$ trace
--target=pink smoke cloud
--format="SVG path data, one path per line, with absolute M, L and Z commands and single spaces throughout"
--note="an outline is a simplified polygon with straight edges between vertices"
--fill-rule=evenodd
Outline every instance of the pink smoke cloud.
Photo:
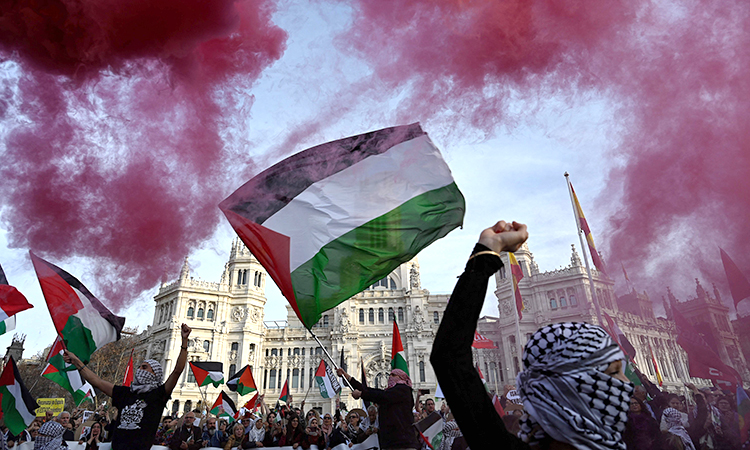
M 7 207 L 2 218 L 12 246 L 30 248 L 54 260 L 86 256 L 98 283 L 97 295 L 118 310 L 145 289 L 156 285 L 166 270 L 178 270 L 180 260 L 211 235 L 220 219 L 216 205 L 229 190 L 223 177 L 226 161 L 222 131 L 223 111 L 231 111 L 238 97 L 250 97 L 249 90 L 265 68 L 282 56 L 287 34 L 270 21 L 275 5 L 272 0 L 153 1 L 149 0 L 112 1 L 27 0 L 0 7 L 0 57 L 17 62 L 20 68 L 16 97 L 5 79 L 0 88 L 0 116 L 10 130 L 6 137 L 0 189 Z

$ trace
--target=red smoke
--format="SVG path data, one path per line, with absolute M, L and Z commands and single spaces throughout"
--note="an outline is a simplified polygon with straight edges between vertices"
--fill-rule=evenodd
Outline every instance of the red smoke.
M 8 129 L 0 174 L 0 192 L 7 207 L 2 216 L 12 246 L 30 248 L 55 261 L 76 255 L 90 258 L 99 287 L 94 289 L 110 306 L 119 307 L 160 280 L 166 270 L 177 270 L 179 261 L 197 244 L 210 237 L 219 219 L 217 204 L 228 190 L 223 178 L 227 165 L 222 123 L 224 110 L 231 114 L 236 103 L 251 101 L 249 89 L 264 69 L 282 56 L 287 34 L 272 23 L 273 0 L 156 0 L 24 0 L 0 5 L 0 58 L 9 76 L 0 83 L 0 118 Z M 16 86 L 7 80 L 17 78 Z
M 695 0 L 684 2 L 549 0 L 442 0 L 394 0 L 371 2 L 362 0 L 355 5 L 355 22 L 343 40 L 374 64 L 376 75 L 395 89 L 407 89 L 400 111 L 411 117 L 450 115 L 465 119 L 478 128 L 490 131 L 499 124 L 510 125 L 525 114 L 508 109 L 513 100 L 525 100 L 529 106 L 550 96 L 579 104 L 592 94 L 607 97 L 617 109 L 612 129 L 622 130 L 616 154 L 624 157 L 625 165 L 609 174 L 609 185 L 597 207 L 583 205 L 590 218 L 611 213 L 607 229 L 593 230 L 611 268 L 623 263 L 634 282 L 658 298 L 669 284 L 679 293 L 692 291 L 693 284 L 683 284 L 702 273 L 726 292 L 717 245 L 729 249 L 739 266 L 750 274 L 750 101 L 750 3 L 737 0 Z

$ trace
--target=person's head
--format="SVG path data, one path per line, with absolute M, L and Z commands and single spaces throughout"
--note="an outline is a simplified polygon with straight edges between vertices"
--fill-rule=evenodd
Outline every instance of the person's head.
M 218 429 L 221 431 L 226 431 L 227 425 L 227 421 L 223 419 L 220 419 L 218 423 Z
M 429 414 L 435 411 L 435 401 L 432 399 L 430 398 L 425 400 L 425 409 L 427 412 Z
M 408 386 L 410 388 L 412 387 L 412 383 L 410 378 L 403 370 L 399 369 L 392 369 L 388 379 L 388 387 L 389 389 L 399 384 L 403 384 Z
M 206 428 L 209 430 L 215 430 L 217 426 L 216 419 L 214 418 L 208 418 L 206 422 Z
M 262 418 L 257 418 L 254 423 L 255 428 L 259 429 L 263 427 L 264 424 Z
M 54 414 L 53 413 L 53 412 L 49 410 L 45 412 L 45 421 L 48 421 L 52 419 Z
M 647 399 L 647 392 L 644 386 L 640 385 L 636 386 L 635 385 L 634 396 L 637 397 L 641 402 L 645 402 Z
M 367 410 L 368 416 L 370 423 L 371 426 L 374 426 L 378 416 L 378 411 L 377 407 L 373 404 L 371 404 L 368 408 Z
M 643 412 L 645 408 L 641 400 L 634 396 L 630 398 L 629 408 L 629 412 L 633 414 L 639 414 Z
M 100 433 L 101 435 L 102 428 L 100 423 L 96 422 L 92 424 L 91 429 L 91 435 L 94 436 L 98 436 Z
M 269 412 L 271 413 L 267 414 L 267 421 L 269 425 L 274 423 L 275 422 L 276 414 L 273 412 Z
M 726 397 L 721 397 L 717 399 L 716 405 L 719 410 L 724 413 L 732 411 L 732 408 L 730 400 Z
M 57 420 L 63 427 L 67 427 L 69 423 L 70 419 L 70 413 L 65 411 L 63 411 L 57 416 Z
M 188 411 L 183 417 L 183 426 L 188 428 L 192 426 L 194 424 L 195 420 L 195 413 L 191 411 Z
M 322 425 L 322 426 L 327 428 L 332 426 L 333 422 L 331 414 L 327 413 L 323 416 Z
M 290 427 L 294 429 L 298 428 L 300 423 L 299 418 L 297 415 L 294 415 L 290 417 L 289 421 Z
M 419 412 L 415 411 L 413 411 L 413 419 L 414 423 L 415 423 L 421 420 L 422 418 Z
M 704 395 L 707 403 L 708 404 L 716 406 L 716 405 L 718 398 L 711 388 L 703 388 L 705 389 L 701 389 L 701 391 Z
M 521 438 L 533 447 L 548 437 L 561 442 L 581 447 L 586 446 L 592 436 L 597 436 L 597 445 L 600 439 L 613 444 L 621 441 L 634 388 L 623 374 L 624 353 L 603 328 L 586 323 L 567 322 L 548 325 L 538 330 L 527 342 L 523 356 L 524 369 L 518 376 L 518 390 L 527 412 L 521 420 Z M 596 401 L 605 397 L 608 402 Z M 592 416 L 597 420 L 586 419 Z
M 162 384 L 163 374 L 163 369 L 161 365 L 158 361 L 151 359 L 147 359 L 140 364 L 133 376 L 133 381 L 131 385 L 131 390 L 138 392 L 146 392 L 156 388 L 157 387 Z
M 251 422 L 251 419 L 248 417 L 243 417 L 241 421 L 242 425 L 246 428 L 250 426 Z
M 671 408 L 666 408 L 662 414 L 665 422 L 669 428 L 674 427 L 681 427 L 683 426 L 681 413 L 677 409 Z
M 167 425 L 171 423 L 172 419 L 172 417 L 170 416 L 164 416 L 162 420 L 162 424 Z
M 681 406 L 681 401 L 678 395 L 674 394 L 669 394 L 668 397 L 668 407 L 672 408 L 679 411 L 681 409 L 680 404 Z
M 245 433 L 244 431 L 244 427 L 243 427 L 239 425 L 235 425 L 232 431 L 234 437 L 237 438 L 242 438 Z
M 348 424 L 353 427 L 358 426 L 360 419 L 360 415 L 355 412 L 351 412 L 348 417 Z
M 315 429 L 319 426 L 318 419 L 314 416 L 310 418 L 309 423 L 309 427 L 313 429 Z

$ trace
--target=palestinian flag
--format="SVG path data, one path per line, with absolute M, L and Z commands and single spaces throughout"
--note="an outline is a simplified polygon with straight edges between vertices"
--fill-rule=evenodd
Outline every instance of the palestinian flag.
M 197 382 L 200 387 L 212 384 L 215 388 L 224 383 L 223 368 L 223 364 L 220 362 L 189 362 L 192 371 Z
M 39 406 L 24 385 L 19 372 L 12 357 L 9 357 L 8 361 L 0 377 L 0 407 L 5 425 L 13 435 L 18 435 L 29 426 L 35 417 L 35 411 Z
M 341 386 L 332 370 L 322 358 L 315 374 L 315 381 L 319 388 L 321 396 L 328 399 L 333 398 L 341 392 Z
M 484 377 L 482 372 L 479 366 L 479 364 L 477 364 L 476 363 L 475 368 L 479 375 L 483 385 L 485 389 L 488 394 L 490 393 L 489 388 Z
M 77 279 L 58 267 L 38 257 L 30 252 L 31 258 L 40 283 L 41 288 L 57 332 L 64 342 L 64 346 L 84 363 L 88 363 L 92 354 L 106 344 L 118 340 L 125 321 L 124 317 L 115 316 Z
M 391 369 L 402 369 L 408 376 L 409 372 L 408 367 L 405 357 L 405 352 L 402 343 L 398 326 L 394 319 L 393 326 L 392 351 L 391 352 L 392 357 L 391 362 Z
M 287 379 L 284 384 L 281 391 L 279 399 L 279 401 L 282 401 L 288 404 L 289 393 L 288 380 L 289 379 Z
M 9 285 L 8 281 L 2 268 L 0 265 L 0 321 L 4 321 L 9 318 L 20 312 L 33 307 L 21 293 L 14 287 Z
M 431 449 L 436 450 L 440 448 L 443 438 L 443 421 L 439 413 L 435 411 L 420 421 L 414 424 L 423 442 Z
M 122 385 L 125 386 L 130 387 L 133 381 L 134 376 L 133 357 L 134 349 L 132 349 L 130 357 L 126 369 Z
M 242 407 L 248 412 L 252 411 L 258 408 L 258 403 L 259 395 L 255 395 Z
M 505 413 L 500 397 L 497 396 L 497 394 L 493 394 L 492 401 L 494 407 L 499 416 L 502 417 L 506 414 Z
M 332 308 L 386 276 L 404 262 L 411 260 L 421 250 L 463 223 L 465 201 L 439 151 L 416 123 L 376 131 L 323 144 L 295 154 L 260 173 L 218 205 L 243 242 L 266 269 L 305 326 L 310 329 L 320 318 L 322 312 Z
M 235 404 L 228 395 L 223 391 L 221 391 L 217 399 L 211 409 L 210 412 L 218 417 L 228 417 L 230 420 L 230 422 L 234 420 L 237 413 L 237 409 Z
M 52 346 L 47 357 L 47 363 L 41 374 L 41 375 L 57 384 L 69 392 L 73 398 L 74 402 L 77 406 L 86 398 L 88 391 L 93 390 L 92 386 L 82 378 L 79 371 L 71 364 L 67 364 L 63 358 L 63 352 L 64 348 L 60 337 L 58 336 Z
M 642 383 L 636 372 L 636 369 L 632 361 L 628 361 L 625 368 L 624 373 L 627 378 L 636 386 L 642 385 Z
M 246 365 L 229 380 L 226 384 L 228 388 L 232 391 L 238 392 L 240 396 L 247 395 L 257 391 L 257 387 L 253 377 L 251 369 L 249 365 Z
M 15 329 L 16 327 L 16 319 L 15 315 L 12 316 L 0 322 L 0 335 L 2 335 L 6 333 Z

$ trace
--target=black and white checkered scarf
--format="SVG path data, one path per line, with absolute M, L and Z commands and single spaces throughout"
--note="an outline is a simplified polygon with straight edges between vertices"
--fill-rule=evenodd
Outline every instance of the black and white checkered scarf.
M 157 388 L 162 384 L 163 374 L 163 370 L 159 362 L 152 359 L 148 359 L 144 361 L 151 366 L 153 373 L 139 368 L 135 370 L 134 377 L 131 387 L 131 391 L 137 393 L 145 393 Z
M 555 440 L 571 444 L 578 449 L 602 450 L 626 448 L 621 436 L 626 424 L 630 398 L 634 388 L 632 384 L 603 373 L 610 363 L 624 359 L 624 354 L 601 327 L 585 323 L 570 323 L 550 324 L 538 330 L 528 341 L 523 355 L 524 371 L 518 375 L 517 384 L 526 414 L 522 417 L 519 437 L 531 445 L 550 437 Z

